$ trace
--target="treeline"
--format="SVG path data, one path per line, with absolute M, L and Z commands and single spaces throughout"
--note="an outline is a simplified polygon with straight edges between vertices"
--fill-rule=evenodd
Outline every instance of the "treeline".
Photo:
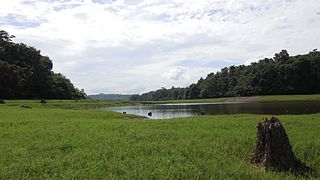
M 101 100 L 116 101 L 129 101 L 129 99 L 131 96 L 131 95 L 115 94 L 105 94 L 101 93 L 101 94 L 92 95 L 88 95 L 87 99 L 97 100 Z
M 40 50 L 35 49 L 35 48 L 22 43 L 15 43 L 11 41 L 14 36 L 10 35 L 5 31 L 1 30 L 0 33 L 0 99 L 81 99 L 86 97 L 84 90 L 80 90 L 74 87 L 70 80 L 61 74 L 52 72 L 53 64 L 49 57 L 40 55 Z
M 130 100 L 137 101 L 148 101 L 188 99 L 226 97 L 241 96 L 264 95 L 298 94 L 307 94 L 320 93 L 320 52 L 316 50 L 304 55 L 290 56 L 286 50 L 276 53 L 273 58 L 266 58 L 257 62 L 254 62 L 249 65 L 232 66 L 221 69 L 220 72 L 208 74 L 205 79 L 201 78 L 198 82 L 185 88 L 177 88 L 173 87 L 169 89 L 164 88 L 139 95 L 133 95 Z

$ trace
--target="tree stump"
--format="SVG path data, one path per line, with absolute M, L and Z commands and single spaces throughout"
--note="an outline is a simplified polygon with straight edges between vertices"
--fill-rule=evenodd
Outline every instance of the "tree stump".
M 257 166 L 266 170 L 281 171 L 288 171 L 296 173 L 302 174 L 313 171 L 313 170 L 297 159 L 295 155 L 292 151 L 292 148 L 289 141 L 288 137 L 284 128 L 280 122 L 277 118 L 272 117 L 271 120 L 266 119 L 258 124 L 257 128 L 258 128 L 256 144 L 256 147 L 252 153 L 249 158 L 249 162 Z

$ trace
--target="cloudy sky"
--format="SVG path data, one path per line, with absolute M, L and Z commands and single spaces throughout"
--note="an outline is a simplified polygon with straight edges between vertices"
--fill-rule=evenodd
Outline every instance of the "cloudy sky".
M 60 72 L 66 75 L 77 87 L 85 89 L 88 94 L 101 93 L 140 93 L 164 87 L 169 88 L 173 86 L 186 86 L 211 72 L 215 72 L 226 66 L 244 64 L 266 57 L 271 57 L 282 49 L 287 49 L 291 55 L 306 53 L 316 48 L 320 49 L 320 0 L 9 0 L 1 0 L 0 9 L 0 28 L 16 36 L 15 42 L 22 42 L 40 49 L 43 55 L 47 55 L 53 60 L 55 72 Z

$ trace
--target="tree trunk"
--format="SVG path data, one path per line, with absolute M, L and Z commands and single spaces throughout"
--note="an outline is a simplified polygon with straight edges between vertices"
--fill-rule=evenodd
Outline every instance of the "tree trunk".
M 312 169 L 306 166 L 306 165 L 296 158 L 295 154 L 292 152 L 292 148 L 290 144 L 289 140 L 284 128 L 280 122 L 277 118 L 272 117 L 271 120 L 266 119 L 262 122 L 259 123 L 257 127 L 258 129 L 256 145 L 255 149 L 252 153 L 249 158 L 249 162 L 257 166 L 267 170 L 282 171 L 289 171 L 301 174 L 312 171 Z

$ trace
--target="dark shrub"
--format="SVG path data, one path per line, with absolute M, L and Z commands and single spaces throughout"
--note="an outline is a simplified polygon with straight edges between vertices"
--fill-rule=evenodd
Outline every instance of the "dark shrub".
M 24 108 L 31 109 L 32 107 L 28 105 L 22 105 L 21 108 Z
M 40 103 L 45 104 L 48 102 L 44 99 L 41 99 Z

